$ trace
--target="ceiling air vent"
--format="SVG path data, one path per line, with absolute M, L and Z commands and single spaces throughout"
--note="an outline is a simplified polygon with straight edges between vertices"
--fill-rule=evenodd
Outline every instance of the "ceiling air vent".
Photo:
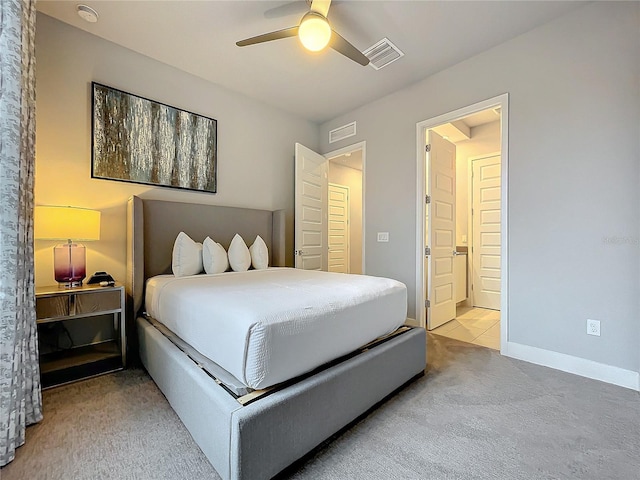
M 334 129 L 329 132 L 329 143 L 333 143 L 356 135 L 356 121 L 350 123 Z
M 370 66 L 377 70 L 379 70 L 404 56 L 404 53 L 397 48 L 389 39 L 384 38 L 364 51 L 363 53 L 370 61 Z

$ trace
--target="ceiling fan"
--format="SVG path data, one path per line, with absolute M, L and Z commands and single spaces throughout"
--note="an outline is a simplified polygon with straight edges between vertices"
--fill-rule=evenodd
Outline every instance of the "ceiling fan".
M 307 50 L 315 52 L 320 51 L 328 46 L 361 65 L 365 66 L 369 64 L 369 59 L 350 43 L 331 28 L 327 18 L 331 0 L 313 0 L 310 4 L 310 9 L 302 18 L 297 26 L 260 35 L 236 42 L 236 45 L 241 47 L 291 37 L 298 36 L 302 44 Z

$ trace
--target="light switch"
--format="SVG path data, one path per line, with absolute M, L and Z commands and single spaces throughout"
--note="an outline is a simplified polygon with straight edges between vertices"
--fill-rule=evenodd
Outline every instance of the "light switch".
M 463 235 L 461 236 L 462 240 L 462 243 L 465 244 L 467 243 L 467 235 Z
M 377 241 L 380 242 L 389 242 L 389 232 L 378 232 L 377 235 Z

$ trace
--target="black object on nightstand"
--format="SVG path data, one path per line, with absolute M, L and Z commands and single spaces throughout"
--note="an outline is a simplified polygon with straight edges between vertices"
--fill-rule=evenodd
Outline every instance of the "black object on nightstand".
M 106 282 L 107 285 L 114 285 L 115 283 L 113 277 L 106 272 L 102 271 L 98 271 L 93 274 L 87 282 L 88 285 L 93 284 L 100 284 L 104 287 L 103 283 Z
M 122 369 L 126 366 L 126 337 L 124 315 L 125 308 L 124 289 L 122 285 L 116 284 L 112 286 L 86 285 L 73 288 L 60 288 L 56 286 L 36 289 L 36 314 L 38 326 L 42 327 L 46 324 L 59 323 L 69 339 L 72 339 L 61 322 L 90 322 L 100 316 L 113 315 L 113 338 L 103 341 L 78 346 L 46 352 L 41 351 L 40 358 L 41 381 L 43 389 Z

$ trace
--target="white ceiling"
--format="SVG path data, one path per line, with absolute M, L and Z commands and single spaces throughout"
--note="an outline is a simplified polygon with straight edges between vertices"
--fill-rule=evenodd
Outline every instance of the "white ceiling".
M 331 7 L 328 17 L 334 29 L 362 51 L 386 36 L 405 53 L 404 57 L 381 70 L 361 66 L 332 50 L 311 54 L 303 50 L 296 37 L 242 48 L 234 44 L 240 39 L 296 25 L 307 9 L 305 1 L 124 1 L 88 0 L 83 2 L 99 12 L 99 21 L 93 24 L 85 22 L 76 14 L 76 5 L 82 1 L 38 0 L 37 7 L 39 11 L 96 35 L 207 80 L 315 122 L 323 122 L 409 85 L 523 33 L 579 6 L 585 2 L 497 1 L 336 1 Z

